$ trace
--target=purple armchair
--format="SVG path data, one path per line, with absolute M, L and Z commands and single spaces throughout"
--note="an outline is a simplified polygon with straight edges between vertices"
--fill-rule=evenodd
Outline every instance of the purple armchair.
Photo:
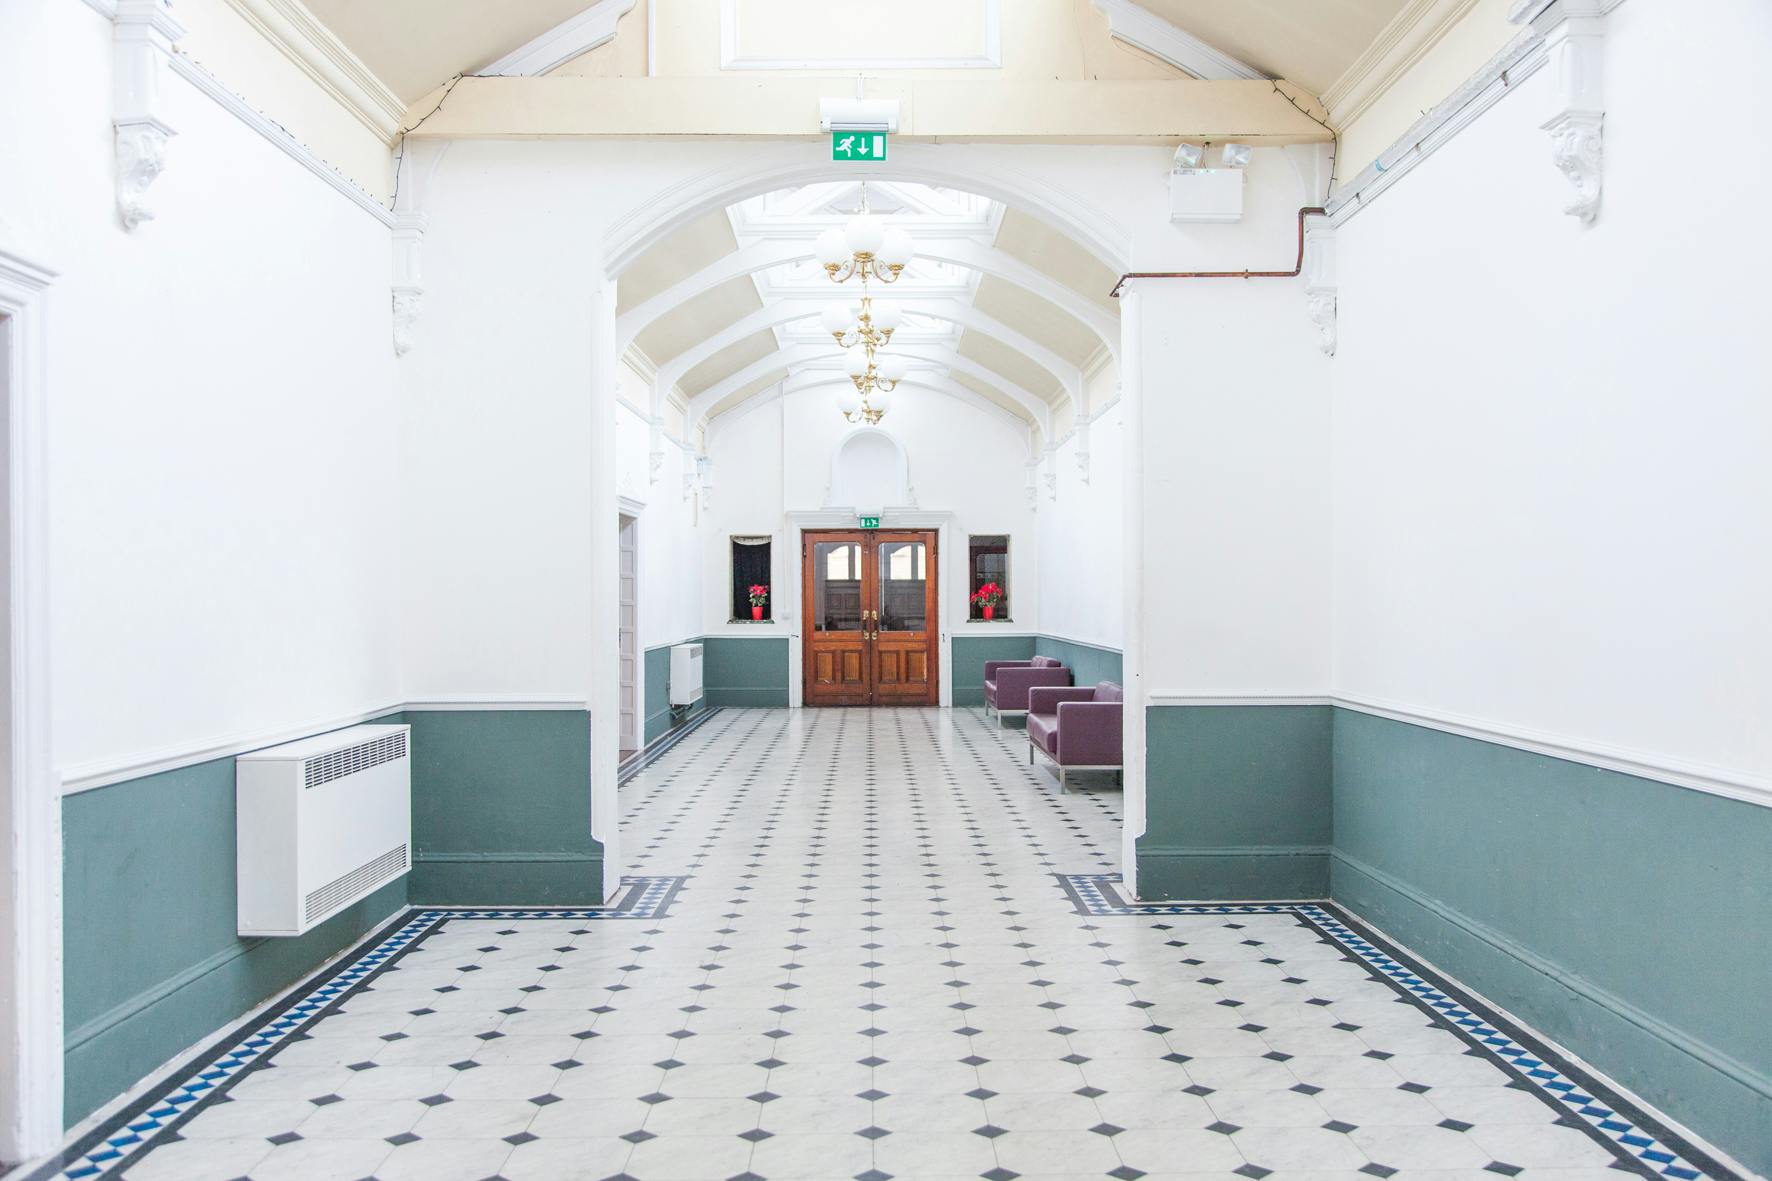
M 1069 790 L 1066 779 L 1068 770 L 1121 770 L 1123 762 L 1122 733 L 1122 686 L 1105 680 L 1090 688 L 1036 687 L 1030 690 L 1027 723 L 1031 766 L 1036 750 L 1044 753 L 1056 764 L 1061 791 Z
M 1052 657 L 1036 656 L 1027 661 L 986 661 L 984 687 L 987 708 L 995 710 L 1000 725 L 1005 714 L 1027 714 L 1030 689 L 1038 686 L 1064 687 L 1072 684 L 1072 675 L 1069 669 Z

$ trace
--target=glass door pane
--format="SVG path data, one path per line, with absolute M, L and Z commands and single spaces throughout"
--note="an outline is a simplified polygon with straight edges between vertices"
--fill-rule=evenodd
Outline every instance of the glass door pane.
M 926 544 L 921 541 L 883 541 L 878 544 L 880 628 L 886 631 L 927 631 L 927 593 Z
M 859 542 L 841 541 L 837 542 L 815 542 L 813 552 L 813 598 L 811 613 L 814 629 L 820 632 L 857 632 L 862 630 L 862 551 Z

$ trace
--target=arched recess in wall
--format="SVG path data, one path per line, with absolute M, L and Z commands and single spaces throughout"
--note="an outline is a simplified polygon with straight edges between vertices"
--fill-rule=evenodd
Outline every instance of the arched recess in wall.
M 908 455 L 902 443 L 892 433 L 877 427 L 863 426 L 845 435 L 833 449 L 830 480 L 825 507 L 875 510 L 890 507 L 915 507 L 914 491 L 910 483 Z
M 1028 212 L 1069 236 L 1116 274 L 1130 269 L 1130 233 L 1109 213 L 1090 202 L 1039 177 L 1004 166 L 1000 160 L 979 159 L 953 145 L 904 144 L 893 148 L 893 158 L 868 174 L 869 180 L 903 181 L 966 190 Z M 750 153 L 742 163 L 693 175 L 646 197 L 608 227 L 602 253 L 607 276 L 615 278 L 648 247 L 710 211 L 774 190 L 831 179 L 832 165 L 821 145 L 783 144 Z

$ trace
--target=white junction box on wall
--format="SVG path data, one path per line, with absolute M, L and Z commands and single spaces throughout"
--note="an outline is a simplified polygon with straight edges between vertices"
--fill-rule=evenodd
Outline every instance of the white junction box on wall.
M 298 936 L 411 869 L 410 727 L 406 725 L 363 725 L 238 756 L 236 761 L 238 933 L 243 936 Z
M 1193 223 L 1233 223 L 1241 220 L 1243 212 L 1245 178 L 1242 168 L 1194 168 L 1173 170 L 1170 174 L 1170 218 L 1172 222 Z
M 670 650 L 669 703 L 674 706 L 692 704 L 703 696 L 703 645 L 699 643 L 674 645 Z

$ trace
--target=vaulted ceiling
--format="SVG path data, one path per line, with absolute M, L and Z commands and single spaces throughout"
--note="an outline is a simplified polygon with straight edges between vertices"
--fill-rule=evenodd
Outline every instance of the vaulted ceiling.
M 796 374 L 828 374 L 837 385 L 848 380 L 834 367 L 841 353 L 817 317 L 833 301 L 854 305 L 862 292 L 858 279 L 839 286 L 809 257 L 772 262 L 746 274 L 702 282 L 695 279 L 742 250 L 767 250 L 766 259 L 806 254 L 820 232 L 843 225 L 863 208 L 911 234 L 920 252 L 894 285 L 870 284 L 873 297 L 898 301 L 907 316 L 888 347 L 912 359 L 913 373 L 971 392 L 1049 434 L 1054 422 L 1067 423 L 1086 376 L 1108 362 L 1109 349 L 1100 332 L 1073 314 L 1077 305 L 1094 306 L 1114 317 L 1117 307 L 1106 296 L 1115 276 L 1083 248 L 1041 221 L 978 195 L 913 183 L 841 181 L 805 185 L 748 199 L 688 224 L 641 255 L 620 278 L 618 314 L 625 316 L 637 367 L 658 372 L 657 391 L 691 408 L 691 424 L 716 417 Z M 1000 259 L 991 269 L 1014 273 L 1025 265 L 1054 281 L 1044 292 L 953 258 Z M 1052 298 L 1054 291 L 1069 292 L 1070 312 Z
M 1021 46 L 1080 62 L 1086 76 L 1106 77 L 1126 68 L 1114 66 L 1114 57 L 1143 56 L 1107 39 L 1106 9 L 1116 6 L 1141 10 L 1269 76 L 1288 79 L 1314 94 L 1323 94 L 1411 0 L 999 0 L 1006 46 Z M 413 104 L 458 73 L 474 73 L 593 7 L 587 0 L 305 0 L 314 15 L 401 99 Z M 720 36 L 719 0 L 604 0 L 621 14 L 616 36 L 624 48 L 644 42 L 653 23 L 661 30 L 704 27 L 711 46 Z M 821 34 L 834 38 L 878 15 L 879 0 L 821 0 Z M 607 66 L 617 72 L 647 72 L 648 54 L 605 47 L 595 54 L 620 60 Z M 958 22 L 985 0 L 954 0 L 949 7 Z M 1043 37 L 1027 36 L 1015 22 L 1051 24 Z M 1015 73 L 1018 63 L 1005 60 L 1005 73 Z M 655 61 L 653 66 L 668 72 L 671 61 Z M 683 36 L 677 31 L 666 38 L 677 44 Z
M 543 71 L 605 75 L 719 74 L 742 29 L 747 52 L 768 41 L 760 69 L 832 72 L 806 55 L 864 56 L 887 22 L 912 23 L 918 48 L 936 62 L 973 52 L 960 44 L 1000 29 L 999 66 L 984 72 L 1013 80 L 1034 76 L 1092 79 L 1195 76 L 1283 78 L 1319 95 L 1355 66 L 1412 0 L 903 0 L 889 13 L 875 0 L 329 0 L 305 0 L 320 21 L 402 100 L 416 104 L 456 75 L 535 60 Z M 1083 246 L 1034 216 L 970 194 L 906 183 L 875 183 L 864 203 L 926 246 L 894 287 L 873 293 L 904 303 L 909 317 L 891 344 L 952 391 L 989 400 L 1047 434 L 1065 429 L 1089 379 L 1109 363 L 1117 305 L 1107 295 L 1115 276 Z M 857 183 L 832 181 L 759 196 L 707 215 L 654 245 L 619 278 L 624 345 L 640 371 L 656 373 L 654 402 L 667 398 L 689 410 L 689 428 L 731 409 L 792 374 L 832 374 L 839 350 L 815 319 L 825 303 L 859 297 L 858 284 L 839 290 L 807 255 L 816 236 L 865 206 Z M 761 253 L 760 266 L 719 265 Z M 906 63 L 884 62 L 866 73 L 889 74 Z

